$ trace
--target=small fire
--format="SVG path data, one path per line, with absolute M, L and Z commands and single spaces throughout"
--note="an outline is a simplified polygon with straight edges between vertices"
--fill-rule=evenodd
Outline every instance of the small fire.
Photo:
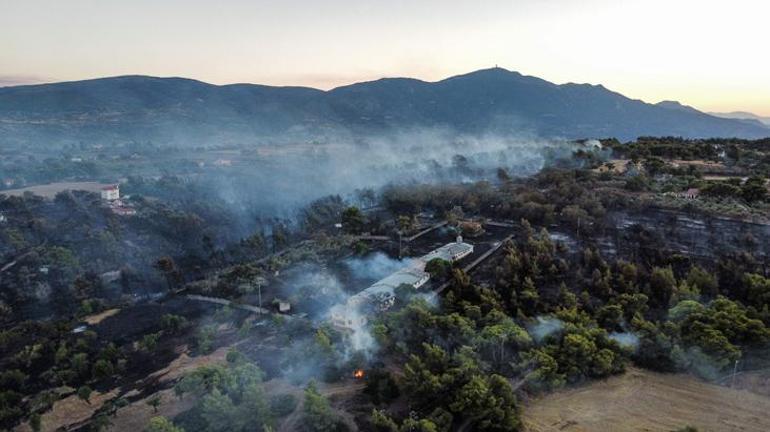
M 364 370 L 360 369 L 356 369 L 353 374 L 354 378 L 359 379 L 360 379 L 364 378 L 365 374 Z

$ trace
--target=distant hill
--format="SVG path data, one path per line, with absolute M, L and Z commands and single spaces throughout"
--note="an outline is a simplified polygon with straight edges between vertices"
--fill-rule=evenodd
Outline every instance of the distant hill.
M 557 84 L 495 67 L 435 82 L 404 78 L 390 78 L 344 86 L 328 91 L 298 87 L 275 87 L 247 84 L 217 86 L 189 79 L 128 76 L 73 82 L 0 88 L 0 144 L 56 146 L 67 143 L 145 141 L 186 146 L 215 143 L 315 140 L 362 136 L 427 128 L 442 128 L 466 134 L 497 134 L 569 138 L 614 137 L 626 140 L 642 135 L 671 135 L 687 137 L 734 137 L 754 138 L 770 136 L 770 128 L 738 120 L 721 118 L 670 102 L 654 105 L 631 99 L 603 87 L 583 84 Z
M 767 126 L 770 126 L 770 117 L 765 117 L 761 116 L 748 112 L 738 111 L 733 112 L 725 113 L 714 113 L 716 112 L 708 113 L 714 116 L 723 118 L 743 120 L 747 120 L 760 123 Z
M 662 101 L 655 104 L 656 106 L 669 109 L 676 110 L 684 112 L 697 113 L 701 113 L 698 110 L 688 105 L 684 105 L 677 101 Z

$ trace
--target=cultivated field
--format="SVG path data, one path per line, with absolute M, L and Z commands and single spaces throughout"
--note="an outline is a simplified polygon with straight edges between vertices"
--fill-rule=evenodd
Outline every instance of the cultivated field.
M 70 190 L 80 190 L 92 192 L 98 192 L 104 187 L 109 185 L 96 182 L 58 182 L 45 185 L 39 185 L 16 189 L 2 190 L 0 194 L 4 194 L 10 196 L 22 196 L 26 191 L 46 198 L 53 198 L 59 192 Z
M 672 431 L 687 425 L 695 426 L 701 431 L 753 431 L 760 432 L 770 430 L 770 398 L 743 390 L 735 390 L 703 382 L 693 377 L 681 374 L 665 375 L 631 368 L 626 374 L 574 389 L 557 392 L 530 402 L 524 409 L 525 430 L 529 432 L 571 431 Z

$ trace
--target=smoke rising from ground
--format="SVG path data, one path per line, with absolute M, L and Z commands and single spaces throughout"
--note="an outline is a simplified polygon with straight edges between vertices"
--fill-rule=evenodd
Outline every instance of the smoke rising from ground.
M 614 332 L 609 334 L 609 338 L 618 342 L 621 346 L 633 349 L 635 352 L 638 348 L 639 344 L 639 338 L 635 334 L 626 332 L 622 333 Z
M 412 265 L 415 260 L 408 258 L 400 260 L 394 259 L 381 252 L 376 252 L 363 257 L 348 258 L 344 262 L 355 278 L 369 280 L 379 280 L 405 267 Z
M 256 158 L 244 151 L 233 157 L 232 166 L 206 171 L 201 175 L 192 177 L 191 181 L 202 182 L 222 199 L 248 217 L 294 217 L 297 208 L 323 196 L 336 194 L 355 202 L 354 191 L 368 188 L 376 190 L 390 184 L 425 183 L 463 183 L 484 180 L 496 180 L 497 168 L 504 168 L 511 176 L 527 176 L 537 172 L 553 159 L 570 155 L 580 144 L 568 142 L 507 138 L 495 136 L 469 137 L 457 137 L 448 131 L 438 130 L 425 130 L 368 139 L 362 142 L 330 142 L 323 144 L 308 144 L 294 149 L 275 146 L 273 151 L 265 151 Z
M 338 278 L 328 270 L 316 264 L 310 263 L 302 263 L 287 271 L 281 287 L 281 295 L 288 299 L 293 305 L 301 305 L 303 310 L 307 311 L 310 318 L 316 320 L 323 320 L 328 314 L 328 310 L 332 305 L 345 300 L 348 296 Z
M 536 319 L 537 322 L 528 326 L 527 329 L 529 333 L 537 343 L 541 342 L 547 337 L 553 333 L 562 330 L 563 326 L 563 322 L 556 318 L 550 317 L 538 316 Z

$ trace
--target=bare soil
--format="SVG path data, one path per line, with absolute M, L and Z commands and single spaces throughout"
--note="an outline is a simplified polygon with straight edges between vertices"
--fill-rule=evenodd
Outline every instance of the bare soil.
M 78 425 L 89 419 L 104 403 L 113 398 L 118 394 L 118 389 L 114 389 L 106 393 L 93 392 L 88 402 L 84 401 L 74 394 L 55 402 L 51 411 L 44 413 L 41 417 L 41 431 L 46 432 L 51 432 L 63 429 L 66 430 L 71 426 Z M 24 423 L 15 428 L 15 432 L 29 432 L 33 430 L 28 423 Z
M 526 432 L 574 431 L 672 431 L 690 424 L 702 431 L 770 431 L 770 398 L 744 390 L 733 389 L 703 382 L 691 376 L 682 374 L 662 374 L 635 369 L 631 369 L 623 375 L 577 388 L 560 391 L 529 402 L 524 408 L 523 418 Z
M 97 314 L 94 314 L 84 318 L 83 321 L 90 325 L 94 325 L 98 324 L 105 319 L 114 315 L 118 313 L 120 309 L 115 308 L 113 309 L 109 309 Z
M 627 165 L 630 160 L 628 159 L 612 159 L 606 162 L 613 164 L 611 169 L 613 173 L 622 174 L 627 171 Z M 611 170 L 607 165 L 603 164 L 597 168 L 592 171 L 596 172 L 606 172 Z

